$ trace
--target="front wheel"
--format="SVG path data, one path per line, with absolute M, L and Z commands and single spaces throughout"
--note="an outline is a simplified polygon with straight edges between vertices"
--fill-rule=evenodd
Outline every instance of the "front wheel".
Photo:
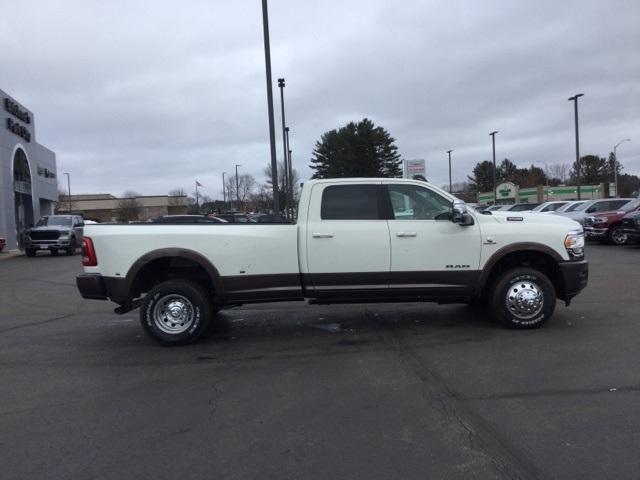
M 555 288 L 546 275 L 539 271 L 531 268 L 522 267 L 512 269 L 502 274 L 496 281 L 493 286 L 490 299 L 491 312 L 504 325 L 510 328 L 525 329 L 537 328 L 547 322 L 554 312 L 556 300 Z
M 163 282 L 152 289 L 143 300 L 140 311 L 140 321 L 145 332 L 154 340 L 164 345 L 181 345 L 193 342 L 199 338 L 205 330 L 213 315 L 211 302 L 203 288 L 197 283 L 184 279 L 177 279 Z
M 622 245 L 626 244 L 627 240 L 627 235 L 624 231 L 622 226 L 618 225 L 611 229 L 609 233 L 609 243 L 616 245 Z
M 34 257 L 36 254 L 36 250 L 32 248 L 26 248 L 25 251 L 26 256 L 29 257 Z
M 71 238 L 71 243 L 69 247 L 66 250 L 66 255 L 71 256 L 75 255 L 76 251 L 76 242 L 74 237 L 72 240 Z

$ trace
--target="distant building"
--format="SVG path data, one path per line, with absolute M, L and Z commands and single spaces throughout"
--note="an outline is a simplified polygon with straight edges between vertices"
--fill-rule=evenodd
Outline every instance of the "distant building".
M 565 200 L 577 200 L 578 196 L 577 191 L 577 186 L 569 186 L 561 185 L 556 187 L 541 185 L 535 187 L 521 188 L 517 185 L 511 182 L 503 182 L 497 186 L 497 204 L 530 203 L 540 203 L 548 201 Z M 583 185 L 580 187 L 581 199 L 586 200 L 605 198 L 605 184 L 597 185 Z M 494 192 L 483 192 L 478 194 L 478 203 L 485 204 L 494 203 Z
M 57 177 L 55 153 L 36 142 L 35 131 L 35 118 L 33 113 L 5 92 L 0 89 L 0 237 L 5 237 L 9 251 L 21 247 L 23 229 L 29 227 L 43 215 L 52 213 L 57 196 Z
M 130 220 L 145 221 L 164 215 L 186 214 L 188 209 L 187 196 L 170 196 L 166 195 L 154 196 L 140 196 L 128 198 L 118 198 L 110 194 L 85 194 L 83 195 L 71 195 L 70 202 L 68 196 L 60 196 L 57 208 L 57 213 L 63 214 L 71 212 L 75 214 L 81 214 L 86 219 L 90 219 L 102 222 L 115 222 L 120 218 L 121 210 L 126 210 Z

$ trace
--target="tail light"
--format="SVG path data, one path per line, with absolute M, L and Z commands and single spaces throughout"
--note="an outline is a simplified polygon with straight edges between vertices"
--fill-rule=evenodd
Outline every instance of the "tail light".
M 84 237 L 82 241 L 81 249 L 82 259 L 82 265 L 87 267 L 98 266 L 97 258 L 91 237 Z

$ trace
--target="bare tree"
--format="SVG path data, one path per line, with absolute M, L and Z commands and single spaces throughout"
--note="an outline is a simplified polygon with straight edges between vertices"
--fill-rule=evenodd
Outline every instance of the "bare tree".
M 557 179 L 562 183 L 566 183 L 568 176 L 570 168 L 570 163 L 556 163 L 548 166 L 547 171 L 547 176 L 551 179 Z
M 187 206 L 187 200 L 185 191 L 181 188 L 176 188 L 168 192 L 169 197 L 168 200 L 168 206 Z
M 139 194 L 133 191 L 126 191 L 118 203 L 118 207 L 115 213 L 117 221 L 125 223 L 126 222 L 134 221 L 138 220 L 141 210 L 141 205 L 137 198 Z
M 247 202 L 255 190 L 256 184 L 255 178 L 249 174 L 243 174 L 238 176 L 237 189 L 236 191 L 236 176 L 231 176 L 226 179 L 225 184 L 228 199 L 235 209 L 240 210 L 244 210 Z M 238 199 L 240 203 L 238 206 Z
M 286 201 L 285 182 L 285 171 L 284 162 L 278 162 L 278 181 L 279 203 L 282 207 L 289 202 Z M 272 178 L 271 173 L 272 171 L 270 163 L 263 169 L 263 173 L 266 179 L 263 188 L 270 193 L 270 197 L 272 200 Z M 299 186 L 300 182 L 300 178 L 297 170 L 293 168 L 293 197 L 294 205 L 296 204 L 299 197 L 300 190 Z

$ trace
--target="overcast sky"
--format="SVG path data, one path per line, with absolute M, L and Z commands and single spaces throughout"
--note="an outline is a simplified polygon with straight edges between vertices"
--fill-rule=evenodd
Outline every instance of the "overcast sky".
M 307 180 L 313 146 L 323 132 L 366 117 L 390 131 L 404 159 L 425 158 L 429 180 L 440 186 L 448 182 L 446 150 L 453 149 L 453 181 L 463 181 L 477 162 L 491 158 L 490 132 L 496 129 L 497 160 L 507 157 L 521 167 L 573 161 L 575 157 L 573 106 L 566 98 L 579 92 L 581 153 L 606 156 L 620 139 L 632 138 L 619 147 L 618 155 L 626 173 L 640 174 L 640 1 L 489 1 L 271 0 L 269 5 L 278 159 L 282 153 L 277 77 L 286 77 L 285 100 L 295 169 Z M 262 183 L 262 169 L 270 161 L 260 0 L 218 1 L 3 1 L 0 31 L 0 87 L 35 113 L 36 140 L 56 152 L 59 172 L 71 172 L 73 193 L 121 193 L 128 189 L 152 196 L 180 187 L 191 193 L 196 178 L 204 185 L 203 193 L 221 199 L 221 172 L 233 173 L 235 163 Z

